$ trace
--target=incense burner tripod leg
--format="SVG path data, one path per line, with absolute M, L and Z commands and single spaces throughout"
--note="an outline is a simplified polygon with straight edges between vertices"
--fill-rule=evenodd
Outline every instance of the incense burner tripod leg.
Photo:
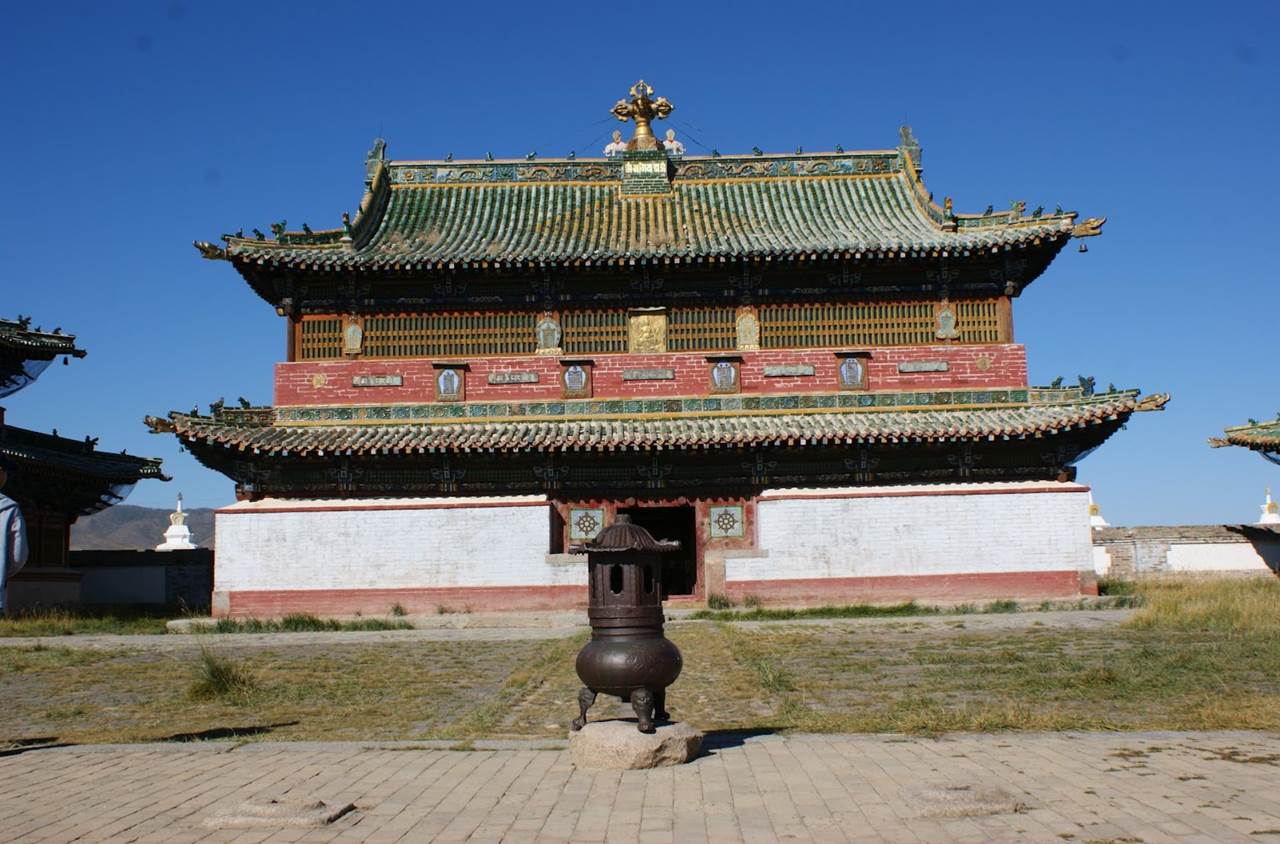
M 653 722 L 653 718 L 655 710 L 655 694 L 648 689 L 640 688 L 633 691 L 631 695 L 631 703 L 638 720 L 638 730 L 643 733 L 653 733 L 655 729 Z
M 571 724 L 572 730 L 577 731 L 582 729 L 587 722 L 587 712 L 596 700 L 597 693 L 586 687 L 580 689 L 578 696 L 578 702 L 580 710 L 580 714 L 578 718 L 573 720 Z

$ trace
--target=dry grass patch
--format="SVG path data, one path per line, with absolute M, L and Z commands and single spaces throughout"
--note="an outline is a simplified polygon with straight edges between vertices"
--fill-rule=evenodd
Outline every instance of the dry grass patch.
M 0 617 L 0 637 L 42 637 L 87 634 L 135 635 L 144 634 L 162 634 L 166 632 L 165 626 L 169 616 L 152 610 L 134 610 L 125 608 L 99 611 L 86 609 L 72 611 L 56 609 L 40 610 L 24 610 L 7 617 Z
M 1280 639 L 1275 622 L 1275 585 L 1262 581 L 1152 585 L 1151 612 L 1126 625 L 1056 627 L 1019 619 L 988 629 L 907 623 L 742 625 L 709 622 L 674 625 L 668 633 L 684 654 L 684 671 L 668 694 L 672 716 L 707 730 L 785 729 L 820 732 L 897 732 L 932 734 L 961 731 L 1141 729 L 1252 729 L 1280 731 Z M 216 659 L 208 660 L 194 643 L 151 649 L 0 648 L 0 710 L 7 714 L 0 742 L 55 736 L 62 741 L 132 741 L 181 736 L 337 740 L 444 738 L 460 742 L 481 737 L 563 737 L 577 710 L 574 659 L 586 632 L 555 640 L 354 642 L 334 645 L 219 642 Z M 630 714 L 630 709 L 602 696 L 591 713 L 594 719 Z M 192 671 L 204 672 L 209 684 L 192 697 Z
M 1128 622 L 1128 626 L 1138 629 L 1157 630 L 1210 631 L 1241 635 L 1275 637 L 1280 636 L 1280 578 L 1235 578 L 1148 580 L 1139 582 L 1136 587 L 1145 604 Z

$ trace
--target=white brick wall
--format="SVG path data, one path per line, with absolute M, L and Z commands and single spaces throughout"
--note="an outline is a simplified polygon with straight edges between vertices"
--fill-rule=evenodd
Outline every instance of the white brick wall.
M 215 591 L 303 589 L 339 589 L 548 585 L 586 585 L 586 565 L 548 565 L 549 510 L 544 498 L 528 496 L 484 501 L 492 506 L 475 506 L 479 499 L 335 500 L 308 502 L 273 501 L 241 502 L 219 511 L 216 516 Z
M 766 492 L 757 507 L 759 545 L 765 555 L 726 559 L 726 581 L 1084 570 L 1093 569 L 1086 486 L 1069 483 L 1017 483 L 886 487 L 849 497 L 833 497 L 849 490 Z

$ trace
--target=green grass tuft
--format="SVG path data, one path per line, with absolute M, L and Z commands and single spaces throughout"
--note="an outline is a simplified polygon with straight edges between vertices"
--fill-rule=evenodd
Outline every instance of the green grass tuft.
M 138 635 L 143 634 L 162 634 L 166 632 L 165 624 L 170 616 L 154 609 L 130 607 L 106 607 L 102 608 L 48 609 L 22 610 L 9 617 L 0 617 L 0 637 L 30 637 L 87 634 Z
M 258 689 L 257 681 L 249 670 L 239 663 L 212 653 L 202 646 L 194 670 L 194 676 L 188 688 L 188 697 L 197 701 L 215 700 L 238 705 L 246 702 Z
M 253 618 L 237 619 L 220 618 L 213 625 L 192 628 L 195 633 L 260 633 L 303 632 L 357 632 L 413 629 L 413 625 L 407 621 L 397 619 L 367 618 L 363 617 L 345 620 L 320 618 L 311 614 L 294 613 L 277 620 L 273 619 L 265 620 Z
M 707 601 L 708 607 L 712 610 L 729 610 L 734 606 L 732 601 L 726 595 L 714 593 L 709 595 Z

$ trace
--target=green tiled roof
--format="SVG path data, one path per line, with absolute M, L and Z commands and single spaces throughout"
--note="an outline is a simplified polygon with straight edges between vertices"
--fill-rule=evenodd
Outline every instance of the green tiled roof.
M 5 492 L 20 500 L 29 499 L 69 513 L 87 514 L 119 502 L 140 479 L 170 480 L 161 472 L 161 459 L 98 451 L 93 440 L 77 440 L 3 424 L 0 428 L 0 458 L 13 467 Z
M 262 455 L 398 454 L 435 451 L 609 451 L 621 449 L 689 449 L 728 446 L 977 441 L 981 440 L 1039 438 L 1089 426 L 1122 422 L 1138 409 L 1158 409 L 1167 398 L 1140 402 L 1136 391 L 1124 391 L 1063 401 L 971 408 L 934 407 L 908 410 L 856 409 L 809 410 L 796 412 L 688 414 L 646 416 L 622 415 L 581 418 L 531 418 L 462 422 L 373 422 L 337 424 L 277 424 L 272 409 L 224 410 L 210 417 L 173 413 L 164 419 L 147 419 L 155 432 L 172 432 L 187 444 L 222 447 Z
M 17 320 L 0 319 L 0 398 L 11 394 L 35 381 L 48 365 L 58 356 L 84 357 L 86 352 L 76 347 L 74 335 L 64 334 L 59 330 L 51 331 L 30 328 L 28 318 Z
M 1280 414 L 1276 419 L 1227 428 L 1224 431 L 1224 437 L 1210 439 L 1210 443 L 1213 447 L 1238 446 L 1261 452 L 1280 455 Z
M 692 262 L 727 259 L 792 259 L 875 256 L 955 256 L 1038 243 L 1062 245 L 1077 229 L 1075 212 L 1025 213 L 1020 210 L 953 216 L 931 200 L 906 150 L 733 157 L 682 157 L 668 162 L 670 192 L 641 196 L 623 195 L 624 162 L 616 159 L 532 161 L 370 161 L 368 189 L 350 229 L 277 233 L 273 239 L 227 236 L 225 249 L 205 243 L 197 244 L 208 258 L 228 258 L 238 263 L 315 269 L 404 270 L 505 265 L 590 265 L 649 261 Z

